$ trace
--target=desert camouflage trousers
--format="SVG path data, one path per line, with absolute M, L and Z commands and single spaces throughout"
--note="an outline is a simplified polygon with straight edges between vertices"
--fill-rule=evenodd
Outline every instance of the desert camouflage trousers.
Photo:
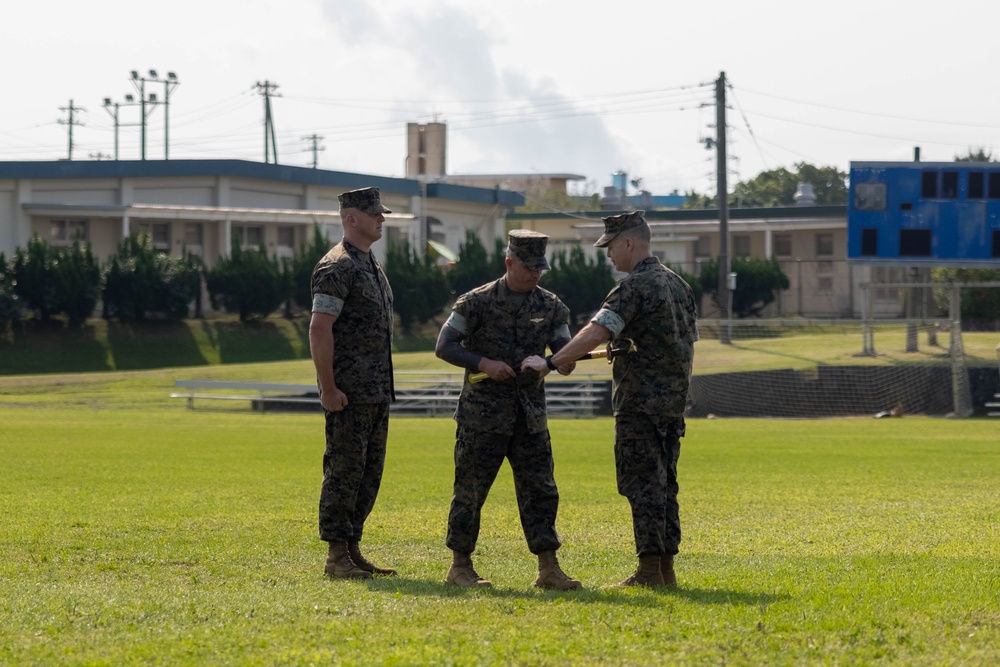
M 326 412 L 326 447 L 323 459 L 323 477 L 319 505 L 319 535 L 321 539 L 330 542 L 361 541 L 365 521 L 373 509 L 380 486 L 384 467 L 388 429 L 389 406 L 388 402 L 375 404 L 350 404 L 341 412 Z
M 648 414 L 617 414 L 615 425 L 615 455 L 618 492 L 627 498 L 631 507 L 637 555 L 672 555 L 678 553 L 681 536 L 678 500 L 677 466 L 680 450 L 680 439 L 685 431 L 684 418 L 658 418 Z
M 480 530 L 481 511 L 491 487 L 505 458 L 509 461 L 512 471 L 521 524 L 530 552 L 535 553 L 559 549 L 560 543 L 555 527 L 559 498 L 555 481 L 550 437 L 547 430 L 537 433 L 528 433 L 524 413 L 519 411 L 512 435 L 482 432 L 459 425 L 456 432 L 454 490 L 449 513 L 446 544 L 450 549 L 464 553 L 472 553 L 475 549 Z

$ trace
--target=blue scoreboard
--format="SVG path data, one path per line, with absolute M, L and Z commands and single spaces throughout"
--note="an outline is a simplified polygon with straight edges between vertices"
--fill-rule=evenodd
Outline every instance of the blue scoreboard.
M 950 162 L 916 162 L 851 162 L 848 213 L 848 261 L 860 264 L 905 266 L 1000 267 L 1000 163 Z

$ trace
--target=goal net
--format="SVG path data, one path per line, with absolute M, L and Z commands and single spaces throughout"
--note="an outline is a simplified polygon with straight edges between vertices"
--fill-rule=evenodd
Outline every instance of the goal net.
M 1000 334 L 995 331 L 962 332 L 960 324 L 945 317 L 938 320 L 922 318 L 866 321 L 770 320 L 702 320 L 699 324 L 701 341 L 695 347 L 694 375 L 690 392 L 689 413 L 693 416 L 808 418 L 860 415 L 887 417 L 915 414 L 967 416 L 984 412 L 996 386 L 996 363 L 993 359 Z

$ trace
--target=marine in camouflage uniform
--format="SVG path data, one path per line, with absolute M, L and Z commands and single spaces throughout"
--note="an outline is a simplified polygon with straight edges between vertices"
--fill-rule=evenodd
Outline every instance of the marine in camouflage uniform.
M 491 584 L 474 571 L 471 559 L 480 531 L 481 510 L 505 457 L 511 465 L 522 528 L 531 552 L 539 556 L 539 574 L 535 584 L 544 588 L 568 589 L 580 587 L 580 582 L 564 575 L 554 554 L 561 544 L 555 526 L 559 498 L 554 476 L 554 467 L 547 423 L 543 374 L 513 371 L 526 356 L 543 354 L 547 345 L 555 351 L 570 340 L 568 308 L 552 293 L 536 285 L 542 270 L 549 268 L 545 256 L 546 235 L 524 230 L 510 231 L 505 276 L 460 296 L 439 335 L 436 352 L 441 359 L 467 369 L 467 376 L 456 411 L 455 482 L 449 515 L 446 543 L 455 556 L 446 582 L 464 586 L 487 586 Z M 486 371 L 490 378 L 476 383 L 468 382 L 468 374 Z
M 621 584 L 659 585 L 676 583 L 672 557 L 678 553 L 681 536 L 679 513 L 677 471 L 681 438 L 685 432 L 684 414 L 693 363 L 694 345 L 698 338 L 696 305 L 692 290 L 682 278 L 664 266 L 649 251 L 649 228 L 640 211 L 604 218 L 605 232 L 595 245 L 609 248 L 608 253 L 617 269 L 628 274 L 609 294 L 591 321 L 563 351 L 547 359 L 549 365 L 576 358 L 609 337 L 615 340 L 631 339 L 635 345 L 634 352 L 613 359 L 612 405 L 615 418 L 615 455 L 618 492 L 630 502 L 639 569 Z M 537 359 L 525 361 L 538 366 L 546 361 Z
M 375 504 L 381 482 L 385 460 L 390 400 L 394 399 L 391 351 L 393 294 L 383 270 L 370 251 L 371 244 L 380 237 L 384 213 L 392 212 L 381 204 L 377 188 L 364 188 L 339 195 L 345 237 L 316 264 L 310 285 L 313 296 L 310 343 L 326 420 L 326 445 L 323 461 L 323 477 L 319 505 L 319 536 L 331 544 L 324 572 L 338 578 L 369 578 L 374 574 L 396 574 L 395 570 L 373 566 L 359 552 L 365 522 Z

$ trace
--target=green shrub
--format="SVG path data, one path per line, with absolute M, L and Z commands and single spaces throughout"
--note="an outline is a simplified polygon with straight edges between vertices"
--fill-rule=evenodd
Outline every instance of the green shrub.
M 774 301 L 778 290 L 788 289 L 789 281 L 775 258 L 767 259 L 748 257 L 737 257 L 732 260 L 731 271 L 737 273 L 737 285 L 733 295 L 733 314 L 740 318 L 756 316 L 769 304 Z M 704 293 L 711 295 L 720 312 L 727 312 L 728 304 L 720 302 L 718 291 L 718 260 L 714 258 L 703 263 L 698 280 Z
M 5 328 L 7 324 L 18 321 L 21 315 L 20 301 L 14 290 L 14 281 L 12 265 L 6 259 L 5 255 L 0 251 L 0 329 Z
M 329 250 L 331 246 L 329 240 L 320 230 L 318 225 L 314 225 L 312 239 L 310 243 L 300 248 L 292 259 L 290 267 L 290 292 L 292 300 L 300 307 L 309 310 L 312 304 L 311 281 L 313 271 L 316 265 Z
M 37 311 L 40 319 L 46 321 L 59 310 L 59 302 L 52 262 L 53 250 L 46 241 L 35 234 L 29 241 L 26 249 L 17 248 L 13 262 L 14 292 L 28 310 Z
M 276 260 L 268 256 L 263 245 L 257 249 L 243 249 L 237 236 L 233 239 L 230 257 L 220 257 L 213 268 L 205 272 L 206 282 L 213 307 L 217 309 L 224 308 L 226 312 L 238 313 L 241 322 L 266 317 L 277 309 L 286 298 L 282 273 Z
M 106 317 L 114 317 L 122 321 L 142 321 L 151 312 L 173 320 L 182 319 L 188 315 L 188 306 L 197 296 L 200 289 L 200 274 L 197 258 L 186 253 L 180 258 L 160 254 L 153 249 L 148 235 L 141 233 L 131 235 L 121 241 L 115 254 L 110 259 L 104 273 L 103 290 Z
M 68 315 L 68 324 L 73 327 L 80 327 L 93 312 L 100 298 L 101 288 L 101 271 L 98 261 L 93 255 L 89 244 L 83 245 L 77 239 L 70 248 L 56 249 L 52 254 L 52 273 L 56 291 L 58 311 Z
M 497 279 L 505 273 L 505 265 L 506 247 L 502 239 L 496 239 L 492 255 L 490 255 L 476 233 L 472 230 L 466 230 L 466 241 L 459 246 L 459 259 L 453 267 L 449 270 L 447 275 L 450 285 L 456 296 L 464 294 L 470 290 Z
M 400 317 L 400 323 L 405 333 L 409 332 L 414 321 L 424 323 L 440 313 L 451 298 L 451 292 L 448 280 L 444 273 L 437 267 L 433 258 L 426 254 L 421 258 L 411 251 L 408 242 L 403 244 L 390 246 L 387 252 L 385 270 L 393 290 L 394 302 L 394 310 Z
M 556 294 L 571 311 L 571 324 L 578 325 L 582 319 L 597 310 L 615 283 L 609 263 L 603 253 L 598 253 L 593 261 L 587 258 L 581 246 L 577 245 L 572 247 L 567 255 L 566 250 L 558 250 L 553 254 L 550 270 L 543 274 L 540 284 Z

